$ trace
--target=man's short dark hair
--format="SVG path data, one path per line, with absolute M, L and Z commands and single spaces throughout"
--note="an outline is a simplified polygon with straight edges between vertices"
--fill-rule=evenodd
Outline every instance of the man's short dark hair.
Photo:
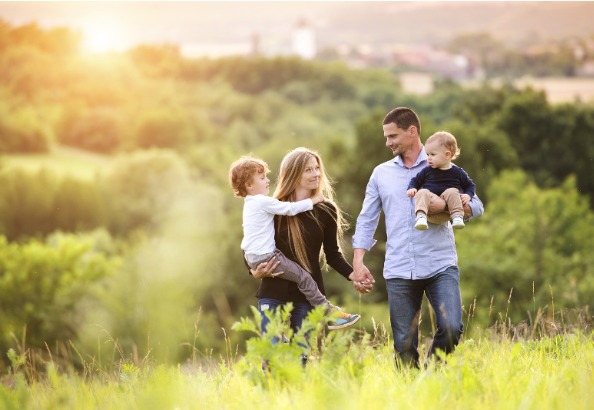
M 406 130 L 412 125 L 416 126 L 419 136 L 421 133 L 421 128 L 420 121 L 416 113 L 412 110 L 406 107 L 398 107 L 391 110 L 385 117 L 383 123 L 384 125 L 392 123 L 395 123 L 397 127 Z

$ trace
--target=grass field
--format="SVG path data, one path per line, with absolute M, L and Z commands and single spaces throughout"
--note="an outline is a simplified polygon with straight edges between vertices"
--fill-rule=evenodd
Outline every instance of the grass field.
M 196 366 L 161 366 L 139 369 L 131 365 L 121 368 L 118 375 L 105 380 L 87 380 L 73 374 L 60 374 L 50 365 L 47 379 L 29 384 L 19 377 L 10 387 L 0 385 L 0 409 L 259 409 L 263 408 L 286 409 L 462 409 L 591 409 L 594 402 L 594 344 L 591 336 L 567 335 L 549 339 L 521 343 L 466 340 L 444 366 L 432 364 L 426 369 L 395 370 L 390 347 L 361 349 L 353 346 L 339 358 L 331 356 L 312 361 L 303 369 L 295 358 L 295 364 L 269 373 L 254 378 L 254 365 L 240 359 L 233 364 L 222 360 L 219 366 L 208 368 Z
M 509 328 L 500 327 L 485 330 L 481 337 L 464 339 L 452 355 L 428 362 L 422 369 L 396 367 L 389 335 L 379 328 L 373 335 L 360 330 L 347 330 L 325 333 L 321 325 L 310 327 L 309 362 L 304 367 L 299 357 L 305 330 L 300 331 L 290 343 L 272 344 L 269 338 L 258 335 L 256 320 L 243 319 L 233 328 L 252 331 L 257 334 L 246 342 L 246 355 L 238 355 L 232 346 L 218 358 L 196 355 L 186 363 L 175 366 L 154 363 L 147 357 L 136 363 L 123 358 L 110 369 L 99 370 L 95 362 L 89 359 L 78 372 L 49 360 L 44 375 L 32 374 L 28 367 L 26 354 L 12 355 L 13 369 L 0 383 L 0 409 L 263 409 L 442 409 L 560 409 L 582 410 L 591 409 L 594 401 L 594 331 L 584 329 L 568 332 L 556 330 L 554 335 L 514 341 Z M 290 331 L 277 316 L 269 326 L 269 332 Z M 269 360 L 268 371 L 261 370 L 263 359 Z
M 57 175 L 62 176 L 67 175 L 86 180 L 93 180 L 98 173 L 105 172 L 112 160 L 111 157 L 95 154 L 90 152 L 62 146 L 52 146 L 51 152 L 44 154 L 28 154 L 6 155 L 1 158 L 1 163 L 8 168 L 20 168 L 32 172 L 37 172 L 42 169 L 50 170 Z

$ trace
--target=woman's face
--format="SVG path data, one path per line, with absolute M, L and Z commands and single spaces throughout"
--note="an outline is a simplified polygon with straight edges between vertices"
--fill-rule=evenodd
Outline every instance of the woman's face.
M 302 174 L 298 184 L 298 188 L 310 190 L 317 190 L 319 186 L 320 182 L 320 168 L 316 158 L 312 156 L 308 162 Z

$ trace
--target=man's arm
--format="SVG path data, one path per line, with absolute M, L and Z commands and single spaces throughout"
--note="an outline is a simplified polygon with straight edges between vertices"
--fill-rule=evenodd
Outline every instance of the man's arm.
M 375 178 L 376 170 L 371 176 L 366 188 L 365 198 L 363 204 L 362 209 L 357 219 L 355 233 L 352 240 L 352 245 L 354 254 L 353 263 L 353 276 L 351 280 L 356 283 L 365 282 L 374 282 L 373 277 L 363 262 L 365 252 L 371 248 L 376 242 L 373 237 L 378 225 L 381 209 L 381 199 Z
M 479 197 L 475 194 L 471 199 L 469 203 L 464 207 L 465 213 L 465 219 L 469 220 L 478 217 L 482 216 L 484 212 L 484 207 L 482 202 Z M 467 214 L 467 207 L 469 208 L 469 212 Z
M 450 215 L 446 210 L 446 204 L 444 200 L 435 194 L 431 194 L 428 213 L 431 217 L 431 222 L 436 223 L 442 223 L 446 222 L 450 219 Z M 463 205 L 464 213 L 464 219 L 469 220 L 473 218 L 482 216 L 484 210 L 482 202 L 476 194 L 475 194 L 467 204 Z
M 375 281 L 369 270 L 365 265 L 363 260 L 366 250 L 361 248 L 352 249 L 354 253 L 353 262 L 353 275 L 351 279 L 354 282 L 370 283 L 374 283 Z

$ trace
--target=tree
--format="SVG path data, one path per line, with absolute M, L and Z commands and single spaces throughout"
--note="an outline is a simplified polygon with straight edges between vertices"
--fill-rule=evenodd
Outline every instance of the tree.
M 82 149 L 99 153 L 112 153 L 117 151 L 122 140 L 123 126 L 121 115 L 115 110 L 106 108 L 91 110 L 73 109 L 69 110 L 62 120 L 57 137 L 58 141 L 66 145 Z
M 520 165 L 525 171 L 534 176 L 536 182 L 542 186 L 551 186 L 556 182 L 548 167 L 549 161 L 553 160 L 557 154 L 552 147 L 555 137 L 550 135 L 554 127 L 554 118 L 544 92 L 536 91 L 529 88 L 522 93 L 511 95 L 505 102 L 501 108 L 501 112 L 496 126 L 509 136 L 512 147 L 519 153 Z
M 94 239 L 91 234 L 85 237 L 70 235 L 54 234 L 45 241 L 31 240 L 21 244 L 8 242 L 5 237 L 0 236 L 0 310 L 3 314 L 0 323 L 0 350 L 5 353 L 14 343 L 13 336 L 18 338 L 26 328 L 26 343 L 28 347 L 43 350 L 60 342 L 76 339 L 79 328 L 84 321 L 84 313 L 75 309 L 81 301 L 92 294 L 93 285 L 108 276 L 117 263 L 117 259 L 106 255 L 94 247 Z
M 523 171 L 505 171 L 490 184 L 488 195 L 490 199 L 483 217 L 468 224 L 467 229 L 456 234 L 456 239 L 462 276 L 463 291 L 466 301 L 476 296 L 481 308 L 480 314 L 485 321 L 488 306 L 493 295 L 495 312 L 505 313 L 509 292 L 513 288 L 509 314 L 513 321 L 525 320 L 527 311 L 533 315 L 535 309 L 542 308 L 553 303 L 552 291 L 556 308 L 581 308 L 594 300 L 594 283 L 593 276 L 594 256 L 591 251 L 594 246 L 594 215 L 589 208 L 587 199 L 576 189 L 574 177 L 570 177 L 558 188 L 540 189 Z
M 107 203 L 108 225 L 111 232 L 120 235 L 125 235 L 136 229 L 155 229 L 171 204 L 173 193 L 177 193 L 190 177 L 189 172 L 184 162 L 178 155 L 171 151 L 155 150 L 139 151 L 127 156 L 122 156 L 117 160 L 109 174 L 102 179 L 101 184 L 104 194 L 109 199 Z

